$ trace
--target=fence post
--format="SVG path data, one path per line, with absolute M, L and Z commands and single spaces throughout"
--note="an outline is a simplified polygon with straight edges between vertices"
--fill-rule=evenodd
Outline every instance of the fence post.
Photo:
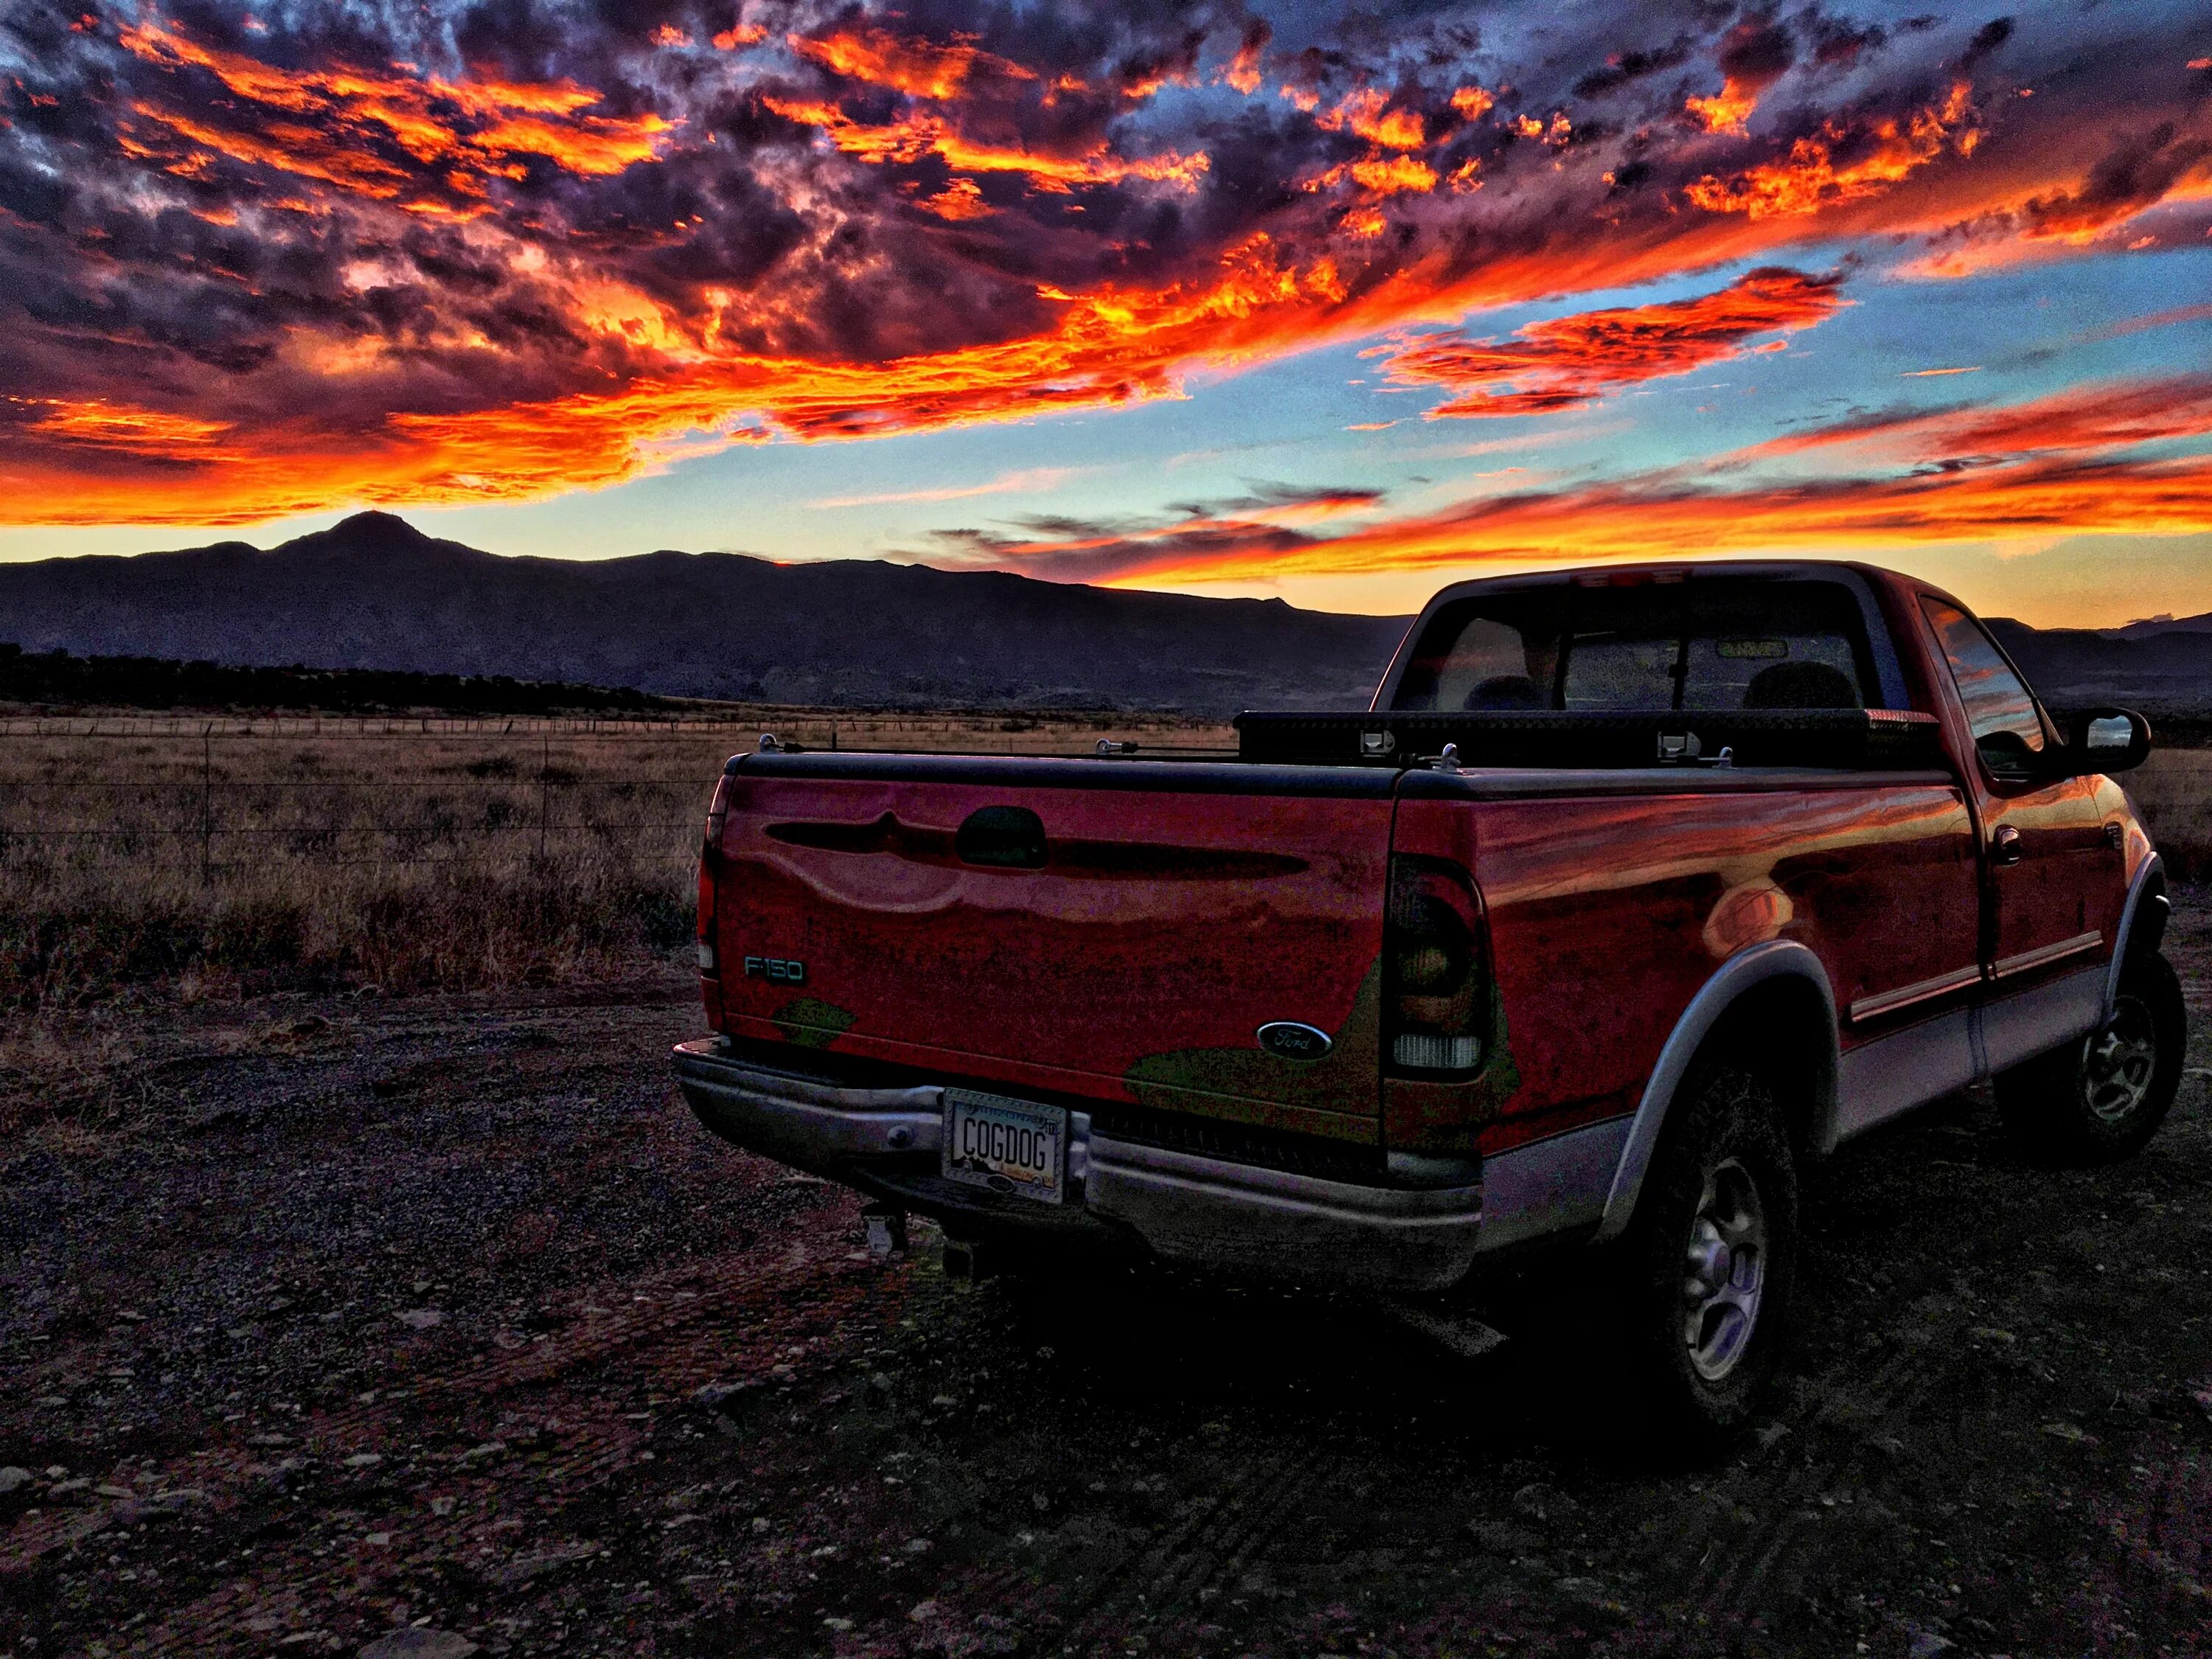
M 541 726 L 542 754 L 541 758 L 541 807 L 538 856 L 542 866 L 546 854 L 546 842 L 550 805 L 550 730 Z
M 211 793 L 211 736 L 212 722 L 203 727 L 203 797 L 201 819 L 201 878 L 203 887 L 211 886 L 211 837 L 212 829 Z

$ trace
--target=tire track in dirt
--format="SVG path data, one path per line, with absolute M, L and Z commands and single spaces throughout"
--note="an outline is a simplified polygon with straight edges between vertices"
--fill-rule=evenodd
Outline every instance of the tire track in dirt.
M 686 1266 L 641 1283 L 650 1289 L 629 1291 L 646 1304 L 596 1318 L 583 1310 L 596 1305 L 588 1293 L 573 1305 L 569 1328 L 519 1351 L 499 1353 L 455 1371 L 380 1390 L 374 1401 L 317 1415 L 286 1441 L 298 1443 L 300 1452 L 322 1459 L 360 1449 L 368 1439 L 388 1440 L 401 1417 L 451 1397 L 480 1401 L 574 1375 L 646 1340 L 669 1336 L 759 1301 L 759 1291 L 803 1280 L 811 1255 L 764 1268 L 736 1256 Z M 62 1542 L 102 1529 L 116 1511 L 112 1504 L 35 1518 L 15 1528 L 0 1559 L 0 1573 L 20 1570 Z M 231 1468 L 210 1471 L 197 1459 L 175 1461 L 163 1473 L 173 1476 L 188 1474 L 195 1485 L 210 1476 L 240 1478 L 240 1464 L 275 1461 L 234 1445 L 223 1448 L 234 1461 Z M 702 1279 L 720 1281 L 710 1291 L 690 1291 L 685 1286 Z
M 1758 1614 L 1798 1595 L 1816 1574 L 1826 1548 L 1820 1499 L 1833 1495 L 1849 1455 L 1837 1450 L 1807 1459 L 1802 1448 L 1815 1429 L 1868 1425 L 1874 1417 L 1915 1419 L 1942 1377 L 1935 1346 L 1908 1341 L 1870 1370 L 1832 1365 L 1794 1413 L 1777 1422 L 1787 1433 L 1769 1435 L 1759 1450 L 1743 1455 L 1731 1468 L 1729 1486 L 1750 1489 L 1759 1495 L 1755 1516 L 1747 1522 L 1729 1506 L 1711 1504 L 1692 1512 L 1698 1519 L 1682 1528 L 1662 1569 L 1684 1602 L 1717 1613 Z
M 830 1286 L 809 1285 L 807 1274 L 770 1272 L 732 1286 L 727 1295 L 689 1304 L 670 1321 L 630 1318 L 620 1334 L 594 1334 L 568 1367 L 545 1361 L 526 1365 L 491 1365 L 440 1383 L 435 1395 L 487 1401 L 502 1392 L 558 1379 L 570 1382 L 642 1344 L 644 1365 L 621 1379 L 631 1391 L 652 1378 L 694 1388 L 709 1380 L 764 1381 L 782 1347 L 831 1328 L 870 1288 L 848 1275 Z M 414 1547 L 402 1557 L 367 1565 L 358 1557 L 310 1565 L 295 1558 L 281 1560 L 204 1602 L 180 1610 L 124 1651 L 131 1654 L 226 1655 L 257 1639 L 256 1615 L 325 1603 L 341 1585 L 358 1595 L 415 1568 L 467 1557 L 486 1526 L 515 1510 L 515 1480 L 493 1479 L 439 1518 L 418 1504 L 391 1524 L 407 1532 Z M 604 1419 L 563 1427 L 560 1453 L 533 1476 L 536 1520 L 542 1527 L 592 1496 L 609 1481 L 638 1463 L 653 1437 L 650 1427 Z M 337 1458 L 350 1445 L 382 1440 L 380 1431 L 398 1418 L 361 1413 L 309 1439 L 324 1458 Z M 671 1334 L 683 1339 L 663 1346 L 656 1340 Z
M 1102 1577 L 1079 1614 L 1072 1619 L 1064 1643 L 1076 1654 L 1121 1653 L 1130 1631 L 1148 1611 L 1175 1613 L 1203 1607 L 1265 1555 L 1286 1511 L 1316 1489 L 1338 1479 L 1343 1459 L 1273 1453 L 1243 1462 L 1227 1484 L 1194 1509 L 1182 1521 Z
M 909 1273 L 848 1259 L 842 1206 L 823 1213 L 795 1247 L 766 1265 L 739 1254 L 693 1262 L 619 1287 L 603 1285 L 574 1301 L 574 1324 L 527 1347 L 411 1382 L 305 1423 L 285 1452 L 307 1462 L 301 1474 L 344 1468 L 346 1457 L 451 1433 L 458 1423 L 522 1393 L 556 1392 L 562 1425 L 551 1460 L 521 1468 L 494 1451 L 469 1468 L 471 1453 L 443 1458 L 428 1478 L 413 1472 L 407 1507 L 388 1519 L 358 1523 L 404 1537 L 405 1548 L 389 1553 L 339 1548 L 325 1556 L 301 1542 L 142 1630 L 118 1633 L 124 1654 L 218 1656 L 264 1648 L 275 1632 L 319 1629 L 319 1612 L 373 1594 L 385 1583 L 438 1563 L 483 1567 L 489 1523 L 524 1510 L 541 1530 L 640 1462 L 653 1436 L 652 1425 L 626 1421 L 622 1407 L 649 1394 L 686 1396 L 707 1382 L 756 1382 L 806 1380 L 831 1368 L 851 1338 L 881 1323 L 868 1310 L 902 1304 Z M 204 1494 L 193 1512 L 210 1518 L 251 1503 L 277 1453 L 234 1443 L 165 1466 L 157 1490 L 191 1489 Z M 0 1575 L 23 1571 L 47 1555 L 146 1512 L 129 1501 L 30 1520 L 9 1536 Z M 582 1312 L 617 1293 L 644 1298 L 601 1317 Z M 453 1500 L 441 1516 L 428 1503 L 431 1491 Z M 796 1363 L 785 1356 L 796 1345 L 806 1351 Z

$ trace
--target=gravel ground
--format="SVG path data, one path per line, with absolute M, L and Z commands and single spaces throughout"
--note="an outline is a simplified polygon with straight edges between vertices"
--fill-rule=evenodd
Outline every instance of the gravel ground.
M 871 1261 L 850 1194 L 728 1149 L 698 1129 L 666 1082 L 665 1047 L 698 1028 L 688 990 L 655 984 L 579 997 L 260 1004 L 146 1022 L 137 1115 L 97 1134 L 50 1127 L 0 1146 L 0 1655 L 925 1654 L 2174 1654 L 2202 1652 L 2212 1615 L 2212 1123 L 2201 1068 L 2148 1152 L 2114 1170 L 2052 1176 L 2014 1157 L 1985 1103 L 1962 1099 L 1847 1149 L 1814 1182 L 1800 1340 L 1762 1426 L 1702 1465 L 1651 1439 L 1572 1343 L 1528 1334 L 1470 1361 L 1352 1302 L 1114 1272 L 1050 1284 L 947 1282 L 922 1228 L 910 1260 Z M 2202 1023 L 2212 936 L 2191 902 L 2172 941 Z

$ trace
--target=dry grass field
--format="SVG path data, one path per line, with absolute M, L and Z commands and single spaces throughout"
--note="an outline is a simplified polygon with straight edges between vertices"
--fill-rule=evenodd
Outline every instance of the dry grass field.
M 2168 866 L 2177 875 L 2197 881 L 2212 875 L 2212 748 L 2168 746 L 2154 750 L 2142 768 L 2124 778 L 2128 792 L 2144 817 Z

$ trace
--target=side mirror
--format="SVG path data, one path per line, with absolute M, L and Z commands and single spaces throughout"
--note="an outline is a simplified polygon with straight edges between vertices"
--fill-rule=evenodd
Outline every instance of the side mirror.
M 2150 725 L 2142 714 L 2115 708 L 2097 708 L 2073 712 L 2065 718 L 2066 746 L 2058 757 L 2067 775 L 2117 773 L 2139 766 L 2150 752 L 2153 740 Z
M 1977 742 L 1977 750 L 1983 764 L 1994 778 L 2011 781 L 2033 782 L 2044 775 L 2057 776 L 2072 775 L 2071 755 L 2050 756 L 2030 748 L 2022 733 L 2008 728 L 1990 732 Z

